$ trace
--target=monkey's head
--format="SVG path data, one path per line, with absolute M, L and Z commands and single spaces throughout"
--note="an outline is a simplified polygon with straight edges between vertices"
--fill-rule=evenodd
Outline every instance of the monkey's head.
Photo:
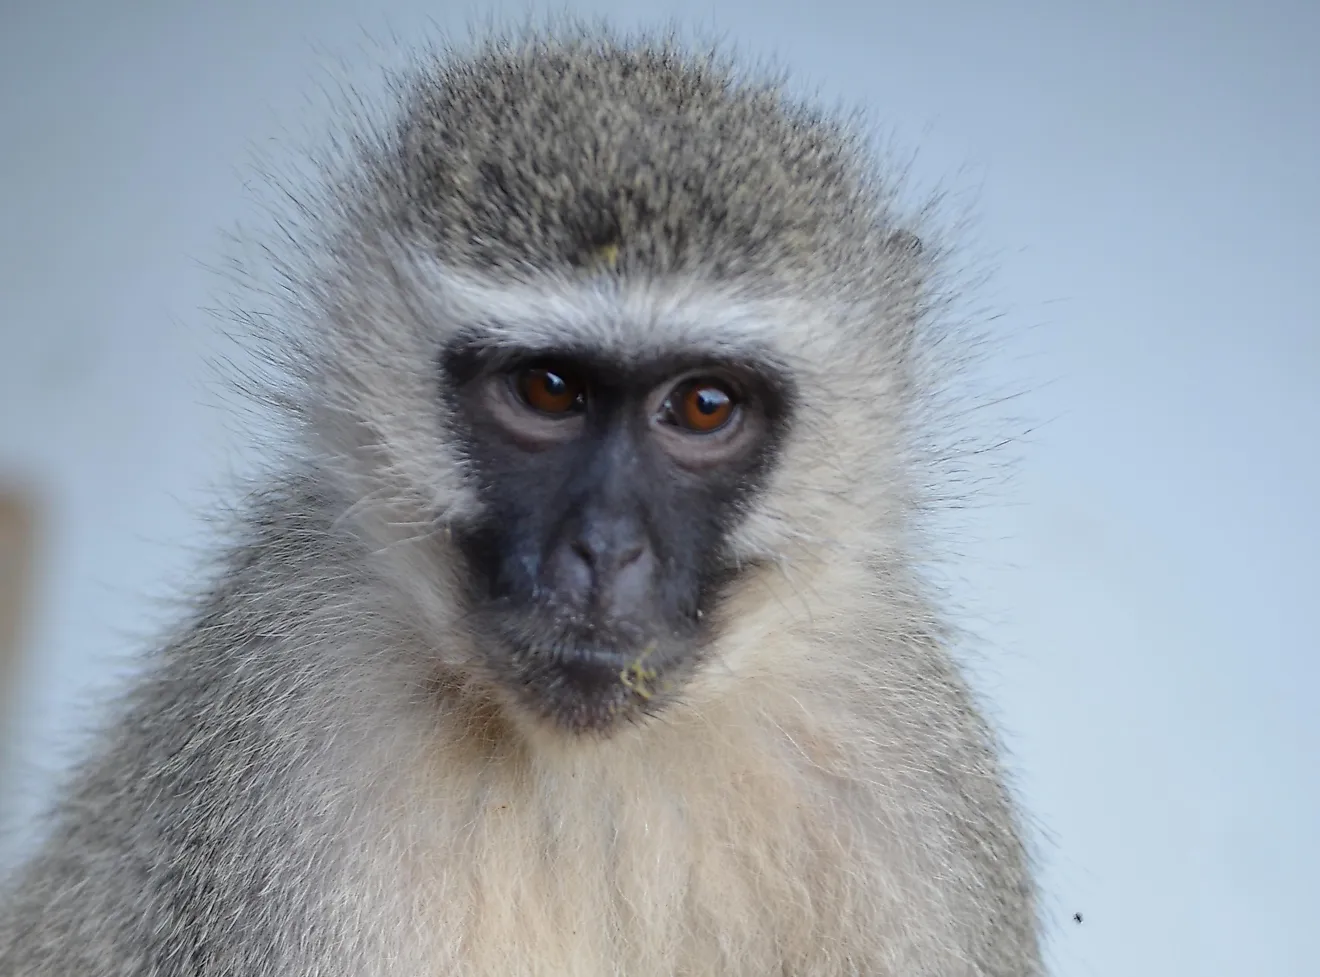
M 701 674 L 750 664 L 773 630 L 831 616 L 830 597 L 803 598 L 864 566 L 871 574 L 903 546 L 905 412 L 911 386 L 910 351 L 920 308 L 921 249 L 894 225 L 859 138 L 846 127 L 791 101 L 773 84 L 741 80 L 717 57 L 690 59 L 663 43 L 588 40 L 569 29 L 555 38 L 498 42 L 425 65 L 406 79 L 404 113 L 358 142 L 355 156 L 328 185 L 330 222 L 302 252 L 318 260 L 298 275 L 312 320 L 302 339 L 303 412 L 325 468 L 339 476 L 347 509 L 374 544 L 373 554 L 437 648 L 435 662 L 495 691 L 510 708 L 569 730 L 598 732 L 688 700 Z

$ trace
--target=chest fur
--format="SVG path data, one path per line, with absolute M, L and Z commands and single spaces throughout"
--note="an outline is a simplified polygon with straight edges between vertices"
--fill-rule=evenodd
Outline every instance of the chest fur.
M 834 972 L 854 934 L 876 929 L 875 908 L 868 900 L 872 842 L 858 828 L 867 821 L 850 800 L 833 793 L 817 767 L 790 759 L 792 745 L 782 741 L 718 756 L 613 757 L 608 764 L 586 762 L 511 770 L 490 765 L 464 785 L 455 784 L 407 812 L 387 863 L 399 890 L 414 893 L 400 910 L 399 946 L 408 946 L 408 973 L 590 977 Z

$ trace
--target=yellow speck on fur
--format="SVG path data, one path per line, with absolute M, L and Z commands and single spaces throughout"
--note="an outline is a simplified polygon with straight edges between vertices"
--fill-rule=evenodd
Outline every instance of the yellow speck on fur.
M 616 267 L 620 251 L 618 243 L 608 243 L 597 251 L 597 258 L 607 269 L 612 270 Z
M 652 642 L 646 646 L 638 657 L 620 672 L 620 680 L 624 686 L 644 700 L 650 700 L 655 692 L 648 686 L 658 678 L 658 672 L 652 668 L 645 668 L 642 663 L 655 650 L 656 644 Z

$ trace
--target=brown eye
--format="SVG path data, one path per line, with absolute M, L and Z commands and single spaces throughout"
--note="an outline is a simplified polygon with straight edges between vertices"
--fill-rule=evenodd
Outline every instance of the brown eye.
M 563 373 L 544 367 L 525 369 L 516 376 L 516 387 L 520 398 L 529 406 L 538 411 L 548 414 L 564 414 L 580 411 L 586 402 L 582 385 Z
M 706 379 L 697 379 L 680 385 L 671 395 L 667 405 L 667 419 L 678 427 L 700 434 L 712 433 L 724 427 L 733 416 L 736 405 L 734 397 L 727 387 L 717 381 Z

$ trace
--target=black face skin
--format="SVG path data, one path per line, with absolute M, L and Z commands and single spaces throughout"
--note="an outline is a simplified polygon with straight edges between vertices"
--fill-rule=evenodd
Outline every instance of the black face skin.
M 722 560 L 723 544 L 742 507 L 763 481 L 787 425 L 792 391 L 785 375 L 761 362 L 673 358 L 627 367 L 578 351 L 493 351 L 477 342 L 458 342 L 441 359 L 470 461 L 478 474 L 485 512 L 481 523 L 456 533 L 474 585 L 470 597 L 491 673 L 537 715 L 569 731 L 599 733 L 658 709 L 702 657 L 704 612 L 732 571 Z

